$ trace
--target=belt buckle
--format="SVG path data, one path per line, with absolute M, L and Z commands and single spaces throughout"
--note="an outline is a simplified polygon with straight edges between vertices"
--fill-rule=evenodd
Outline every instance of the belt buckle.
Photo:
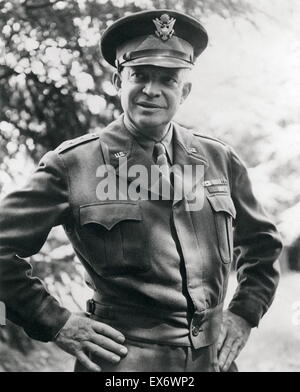
M 96 306 L 96 304 L 94 300 L 93 299 L 89 299 L 86 304 L 86 308 L 88 313 L 93 314 L 94 314 Z

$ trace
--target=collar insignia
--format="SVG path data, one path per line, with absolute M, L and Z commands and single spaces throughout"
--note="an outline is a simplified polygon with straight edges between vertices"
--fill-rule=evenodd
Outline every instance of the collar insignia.
M 122 151 L 112 154 L 117 158 L 125 157 L 127 155 Z
M 172 37 L 174 33 L 175 32 L 173 28 L 176 21 L 176 19 L 174 18 L 170 18 L 169 14 L 164 14 L 159 18 L 157 18 L 153 20 L 154 25 L 155 23 L 156 29 L 155 34 L 164 41 L 166 41 Z

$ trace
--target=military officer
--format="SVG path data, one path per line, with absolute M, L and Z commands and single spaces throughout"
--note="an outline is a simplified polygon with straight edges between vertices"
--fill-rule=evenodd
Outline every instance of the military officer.
M 0 212 L 0 300 L 6 303 L 8 318 L 23 327 L 30 337 L 43 341 L 55 341 L 59 347 L 76 357 L 76 371 L 226 371 L 234 369 L 234 360 L 247 341 L 251 328 L 256 327 L 272 301 L 278 281 L 277 259 L 281 249 L 281 242 L 277 231 L 254 195 L 245 165 L 231 147 L 215 139 L 185 128 L 172 121 L 174 115 L 191 91 L 189 72 L 197 58 L 207 46 L 208 36 L 203 26 L 193 17 L 170 10 L 152 10 L 125 16 L 109 26 L 101 38 L 102 55 L 116 70 L 113 78 L 124 111 L 123 115 L 99 133 L 87 135 L 65 143 L 45 155 L 26 187 L 7 196 L 2 202 Z M 48 293 L 39 279 L 31 276 L 31 266 L 23 259 L 39 251 L 52 227 L 62 224 L 78 257 L 87 271 L 87 282 L 95 291 L 94 299 L 89 300 L 86 314 L 72 314 Z M 227 310 L 222 310 L 234 254 L 238 277 L 238 288 Z M 183 172 L 181 194 L 176 196 L 178 173 L 171 168 L 198 167 L 200 171 Z M 142 168 L 147 179 L 136 186 L 136 168 Z M 151 174 L 158 174 L 158 187 L 153 187 Z M 169 184 L 169 198 L 162 191 L 162 183 Z M 106 186 L 114 188 L 108 198 L 103 183 L 106 177 Z M 136 197 L 139 188 L 144 197 Z

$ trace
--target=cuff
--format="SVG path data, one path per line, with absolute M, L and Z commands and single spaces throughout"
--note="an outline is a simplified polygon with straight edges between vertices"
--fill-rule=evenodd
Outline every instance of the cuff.
M 248 298 L 244 300 L 240 299 L 236 299 L 232 300 L 228 307 L 231 312 L 243 318 L 250 324 L 252 328 L 258 326 L 261 319 L 267 310 L 267 307 L 261 303 L 261 300 L 257 298 L 257 299 L 251 298 L 253 299 Z
M 24 328 L 25 332 L 32 338 L 41 341 L 45 342 L 54 341 L 56 337 L 64 326 L 69 318 L 71 314 L 71 312 L 65 308 L 61 307 L 57 301 L 53 297 L 49 297 L 47 305 L 43 307 L 42 311 L 39 311 L 39 315 L 34 317 Z

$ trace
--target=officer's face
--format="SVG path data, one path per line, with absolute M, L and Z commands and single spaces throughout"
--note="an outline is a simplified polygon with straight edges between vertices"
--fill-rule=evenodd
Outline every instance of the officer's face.
M 187 71 L 183 69 L 174 69 L 148 65 L 146 66 L 139 66 L 125 67 L 120 75 L 116 73 L 114 77 L 115 85 L 121 98 L 121 103 L 126 117 L 133 126 L 143 132 L 153 133 L 153 136 L 159 135 L 159 132 L 164 130 L 166 126 L 173 117 L 180 105 L 188 95 L 192 85 L 186 81 L 186 75 Z

